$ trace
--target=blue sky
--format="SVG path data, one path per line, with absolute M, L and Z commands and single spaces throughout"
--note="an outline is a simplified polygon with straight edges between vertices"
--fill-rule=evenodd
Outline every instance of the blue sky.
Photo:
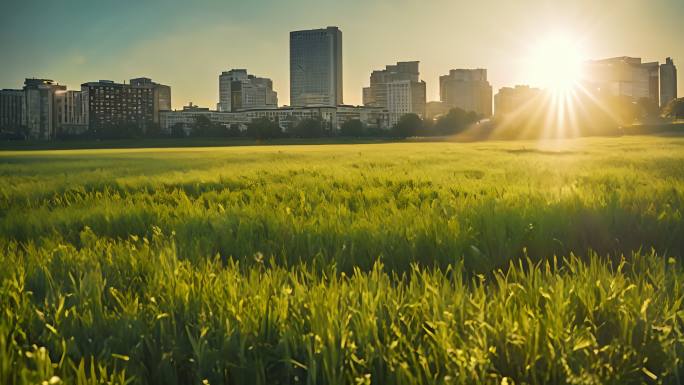
M 680 68 L 680 97 L 684 89 L 684 0 L 587 0 L 565 1 L 538 0 L 474 1 L 435 0 L 348 0 L 342 1 L 282 0 L 222 1 L 100 0 L 83 1 L 49 0 L 0 1 L 0 88 L 19 88 L 25 77 L 48 77 L 77 90 L 82 82 L 103 79 L 121 81 L 142 75 L 172 86 L 174 107 L 189 103 L 213 107 L 217 100 L 219 72 L 233 68 L 247 68 L 251 73 L 272 78 L 281 104 L 289 103 L 288 31 L 336 25 L 343 30 L 344 84 L 345 103 L 361 103 L 361 88 L 368 83 L 370 71 L 400 60 L 420 60 L 422 78 L 428 83 L 428 100 L 438 100 L 438 77 L 453 68 L 486 67 L 494 88 L 531 82 L 534 77 L 525 63 L 527 49 L 535 41 L 551 33 L 559 32 L 580 40 L 587 58 L 629 55 L 660 62 L 671 55 Z

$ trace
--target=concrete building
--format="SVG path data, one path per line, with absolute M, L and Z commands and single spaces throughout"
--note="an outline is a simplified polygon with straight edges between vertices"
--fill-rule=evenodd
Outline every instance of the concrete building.
M 400 119 L 404 115 L 412 113 L 419 115 L 421 118 L 425 116 L 426 92 L 426 86 L 425 82 L 414 82 L 406 80 L 407 81 L 395 81 L 387 84 L 387 91 L 389 119 L 391 126 L 395 125 Z
M 47 140 L 55 138 L 57 133 L 55 102 L 55 92 L 66 90 L 66 86 L 60 85 L 49 79 L 32 79 L 25 79 L 24 87 L 25 99 L 25 118 L 27 134 L 30 138 Z
M 290 33 L 290 105 L 295 106 L 335 106 L 343 104 L 342 39 L 342 32 L 336 27 L 329 27 L 322 29 L 295 31 Z
M 223 112 L 233 112 L 246 109 L 265 108 L 277 108 L 278 104 L 277 94 L 273 89 L 272 80 L 267 78 L 257 77 L 253 75 L 249 75 L 245 69 L 232 69 L 232 70 L 224 72 L 219 76 L 219 102 L 217 105 L 217 110 Z
M 55 116 L 58 134 L 67 135 L 71 135 L 80 134 L 88 130 L 88 125 L 85 102 L 82 91 L 66 90 L 59 90 L 55 92 L 54 100 L 56 116 Z
M 492 87 L 487 79 L 487 69 L 456 69 L 450 71 L 448 75 L 440 76 L 440 100 L 450 107 L 455 107 L 460 108 L 466 111 L 475 111 L 479 116 L 488 117 L 492 115 Z
M 637 101 L 646 97 L 659 106 L 659 62 L 642 63 L 641 58 L 625 57 L 616 57 L 602 60 L 588 61 L 585 66 L 583 83 L 586 89 L 598 94 L 617 96 L 627 96 Z
M 22 132 L 25 126 L 25 110 L 26 106 L 25 101 L 25 93 L 23 90 L 11 89 L 0 90 L 0 132 L 9 132 L 18 133 Z
M 370 86 L 363 89 L 364 106 L 386 109 L 389 114 L 390 125 L 395 125 L 404 114 L 415 113 L 422 117 L 425 117 L 426 93 L 426 87 L 425 82 L 419 80 L 419 61 L 399 62 L 394 65 L 389 65 L 383 70 L 372 71 L 370 78 Z
M 510 114 L 522 109 L 534 101 L 542 95 L 542 91 L 537 88 L 532 88 L 526 85 L 516 85 L 514 88 L 506 87 L 501 88 L 494 98 L 495 112 L 498 115 L 505 115 Z
M 171 97 L 171 86 L 160 84 L 154 82 L 149 78 L 142 77 L 140 78 L 130 79 L 130 85 L 134 87 L 145 87 L 152 88 L 153 92 L 153 121 L 157 124 L 159 121 L 159 111 L 168 111 L 172 110 Z
M 155 106 L 154 87 L 147 85 L 139 86 L 117 83 L 107 80 L 101 80 L 97 82 L 89 82 L 81 85 L 82 97 L 85 102 L 85 111 L 90 129 L 97 130 L 101 128 L 129 124 L 134 124 L 144 130 L 154 122 Z
M 672 100 L 677 98 L 677 71 L 672 59 L 668 56 L 665 63 L 660 66 L 660 106 L 663 107 L 669 103 Z
M 399 62 L 394 65 L 387 65 L 385 69 L 373 71 L 370 76 L 370 86 L 363 89 L 363 105 L 371 107 L 381 107 L 388 108 L 387 84 L 396 81 L 406 81 L 419 82 L 419 61 L 412 61 L 410 62 Z
M 369 127 L 384 129 L 389 128 L 389 115 L 387 111 L 380 108 L 342 105 L 334 107 L 321 106 L 317 107 L 287 107 L 245 110 L 233 112 L 211 111 L 207 108 L 201 108 L 190 105 L 185 107 L 180 111 L 162 112 L 160 118 L 161 128 L 169 132 L 178 124 L 188 133 L 199 116 L 204 116 L 212 122 L 226 126 L 237 125 L 241 130 L 245 130 L 250 122 L 255 119 L 264 118 L 277 122 L 282 129 L 286 132 L 303 119 L 317 119 L 322 121 L 327 128 L 337 130 L 347 121 L 357 119 Z

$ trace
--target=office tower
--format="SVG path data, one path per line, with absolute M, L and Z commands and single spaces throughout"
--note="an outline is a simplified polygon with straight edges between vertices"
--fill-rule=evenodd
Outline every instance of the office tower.
M 660 97 L 661 107 L 665 106 L 672 100 L 677 98 L 677 71 L 672 59 L 668 56 L 665 63 L 660 66 Z
M 363 105 L 371 107 L 379 107 L 388 108 L 387 91 L 387 84 L 396 81 L 404 81 L 419 82 L 419 61 L 412 61 L 410 62 L 399 62 L 394 65 L 387 65 L 385 69 L 372 71 L 370 78 L 370 86 L 363 89 Z
M 159 122 L 159 111 L 169 111 L 172 109 L 171 102 L 171 86 L 160 84 L 153 82 L 150 78 L 141 77 L 141 78 L 130 79 L 130 85 L 134 87 L 143 87 L 152 88 L 153 92 L 153 115 L 155 124 Z
M 659 67 L 658 62 L 642 63 L 642 58 L 621 57 L 586 62 L 583 81 L 586 89 L 595 93 L 616 96 L 628 96 L 636 101 L 647 98 L 659 106 Z
M 25 125 L 25 93 L 23 90 L 9 89 L 0 90 L 0 131 L 12 132 L 17 133 L 22 131 Z
M 532 88 L 526 85 L 516 85 L 515 88 L 507 87 L 501 88 L 494 98 L 495 112 L 498 115 L 504 115 L 513 113 L 522 109 L 531 103 L 542 94 L 540 89 L 536 88 Z
M 154 88 L 148 85 L 140 86 L 135 86 L 128 84 L 122 84 L 107 80 L 102 80 L 95 82 L 82 83 L 81 89 L 83 93 L 82 96 L 85 102 L 89 128 L 96 131 L 102 128 L 133 124 L 144 131 L 155 120 L 154 113 Z
M 295 31 L 290 33 L 290 105 L 295 106 L 335 106 L 343 104 L 342 45 L 342 32 L 336 27 L 329 27 L 322 29 Z
M 399 62 L 394 65 L 387 65 L 385 69 L 373 71 L 370 77 L 370 86 L 365 88 L 363 92 L 365 106 L 372 107 L 380 107 L 388 110 L 390 125 L 396 124 L 403 114 L 414 113 L 422 117 L 425 117 L 426 93 L 426 87 L 425 82 L 419 80 L 419 61 Z
M 246 69 L 234 69 L 222 73 L 219 77 L 219 102 L 217 106 L 217 110 L 223 112 L 232 112 L 249 109 L 276 108 L 278 104 L 277 94 L 273 89 L 272 80 L 267 78 L 258 77 L 248 74 Z
M 61 91 L 66 90 L 66 86 L 60 85 L 49 79 L 25 79 L 24 87 L 25 99 L 25 119 L 28 136 L 35 139 L 53 139 L 56 135 L 56 113 L 54 99 L 56 91 Z
M 55 106 L 55 122 L 58 134 L 65 135 L 71 135 L 80 134 L 87 131 L 88 126 L 85 103 L 82 92 L 73 90 L 59 90 L 55 92 L 54 100 Z
M 487 79 L 487 69 L 457 69 L 450 71 L 448 75 L 440 76 L 440 100 L 450 107 L 455 107 L 460 108 L 466 111 L 475 111 L 479 116 L 488 117 L 492 115 L 492 88 Z

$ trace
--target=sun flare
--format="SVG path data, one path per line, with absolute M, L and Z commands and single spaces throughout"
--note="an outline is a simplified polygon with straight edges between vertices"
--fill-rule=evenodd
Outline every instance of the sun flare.
M 530 48 L 530 52 L 528 57 L 529 63 L 528 67 L 530 70 L 529 78 L 534 80 L 538 85 L 557 95 L 561 95 L 570 93 L 577 87 L 582 77 L 582 65 L 584 57 L 580 44 L 569 36 L 560 34 L 552 34 L 541 39 L 534 43 Z

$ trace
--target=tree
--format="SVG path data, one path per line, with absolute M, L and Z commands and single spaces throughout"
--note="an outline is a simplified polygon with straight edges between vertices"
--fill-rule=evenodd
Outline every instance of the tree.
M 360 120 L 356 119 L 352 119 L 347 121 L 343 123 L 340 129 L 340 135 L 348 137 L 360 137 L 366 135 L 366 128 L 364 124 Z
M 182 138 L 186 136 L 184 127 L 184 123 L 178 122 L 171 127 L 170 136 L 176 138 Z
M 684 98 L 679 98 L 671 101 L 663 108 L 662 115 L 667 118 L 676 119 L 684 119 Z
M 303 138 L 314 138 L 323 137 L 325 134 L 325 130 L 322 123 L 320 119 L 304 119 L 300 121 L 292 128 L 291 133 L 293 136 Z
M 435 125 L 435 131 L 442 135 L 451 135 L 459 133 L 465 130 L 469 125 L 478 121 L 479 119 L 478 115 L 474 111 L 466 112 L 465 110 L 458 108 L 452 108 L 447 114 L 439 117 Z
M 413 113 L 409 113 L 402 116 L 392 129 L 392 134 L 397 137 L 401 137 L 403 138 L 407 137 L 414 136 L 419 133 L 422 128 L 423 124 L 422 120 L 417 114 Z
M 272 121 L 267 118 L 258 118 L 253 120 L 249 123 L 245 134 L 249 137 L 260 140 L 274 138 L 278 137 L 282 135 L 282 131 L 278 123 Z

